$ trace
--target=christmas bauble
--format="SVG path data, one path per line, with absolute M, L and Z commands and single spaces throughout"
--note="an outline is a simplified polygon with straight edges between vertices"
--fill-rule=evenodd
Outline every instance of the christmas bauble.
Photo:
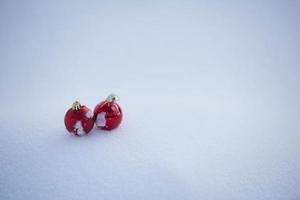
M 93 113 L 92 112 L 89 108 L 84 105 L 81 105 L 78 101 L 74 102 L 72 108 L 71 108 L 66 112 L 65 116 L 64 121 L 66 128 L 69 132 L 74 134 L 77 136 L 81 136 L 89 133 L 92 129 L 94 125 Z
M 101 102 L 95 107 L 94 112 L 94 117 L 95 123 L 97 127 L 102 129 L 109 130 L 113 129 L 119 126 L 122 120 L 123 116 L 123 115 L 122 111 L 120 107 L 116 102 L 119 98 L 117 96 L 112 94 L 113 95 L 108 96 L 108 97 L 105 101 Z

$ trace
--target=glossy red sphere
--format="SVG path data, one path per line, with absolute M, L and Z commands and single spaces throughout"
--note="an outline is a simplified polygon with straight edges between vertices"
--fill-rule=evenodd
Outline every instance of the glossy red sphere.
M 89 133 L 92 129 L 94 125 L 94 121 L 92 111 L 87 107 L 83 105 L 84 106 L 81 106 L 79 110 L 75 110 L 74 108 L 70 108 L 66 113 L 65 116 L 64 121 L 66 128 L 69 132 L 74 134 L 78 136 L 81 136 Z
M 102 129 L 109 130 L 113 129 L 119 126 L 122 120 L 123 115 L 120 106 L 115 102 L 113 102 L 103 101 L 96 106 L 94 110 L 94 118 L 96 126 Z

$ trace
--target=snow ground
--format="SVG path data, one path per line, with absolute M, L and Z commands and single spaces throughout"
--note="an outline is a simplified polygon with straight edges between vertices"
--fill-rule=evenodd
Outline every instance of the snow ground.
M 6 200 L 31 199 L 99 199 L 103 200 L 130 199 L 194 199 L 262 200 L 269 199 L 300 199 L 300 26 L 300 1 L 294 1 L 150 1 L 64 1 L 0 1 L 0 90 L 1 94 L 0 131 L 0 199 Z M 92 108 L 112 92 L 119 94 L 125 120 L 119 128 L 111 132 L 100 131 L 95 129 L 86 137 L 73 137 L 66 132 L 63 122 L 64 113 L 76 99 Z

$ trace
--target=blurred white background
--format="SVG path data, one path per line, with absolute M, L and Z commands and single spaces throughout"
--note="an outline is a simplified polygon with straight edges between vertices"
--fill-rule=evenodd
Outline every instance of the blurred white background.
M 269 199 L 300 199 L 300 11 L 300 1 L 293 0 L 281 1 L 85 1 L 16 1 L 0 0 L 0 104 L 0 199 L 6 200 L 31 199 L 51 200 L 56 199 L 100 199 L 105 200 L 128 199 L 194 199 L 262 200 Z M 64 114 L 76 99 L 92 108 L 112 92 L 117 93 L 121 99 L 120 103 L 124 112 L 124 121 L 118 129 L 110 132 L 94 130 L 86 137 L 74 137 L 66 132 L 63 122 Z

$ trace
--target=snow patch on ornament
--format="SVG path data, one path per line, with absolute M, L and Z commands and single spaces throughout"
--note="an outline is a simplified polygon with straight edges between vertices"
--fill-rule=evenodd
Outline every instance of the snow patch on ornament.
M 86 134 L 82 126 L 82 125 L 81 121 L 77 121 L 74 127 L 74 131 L 75 131 L 77 135 L 81 136 Z
M 105 117 L 106 113 L 104 112 L 100 112 L 97 116 L 96 121 L 96 125 L 99 127 L 105 127 L 106 125 L 106 121 Z
M 91 118 L 89 119 L 93 118 L 93 114 L 91 110 L 89 110 L 86 114 L 85 116 L 88 118 Z

